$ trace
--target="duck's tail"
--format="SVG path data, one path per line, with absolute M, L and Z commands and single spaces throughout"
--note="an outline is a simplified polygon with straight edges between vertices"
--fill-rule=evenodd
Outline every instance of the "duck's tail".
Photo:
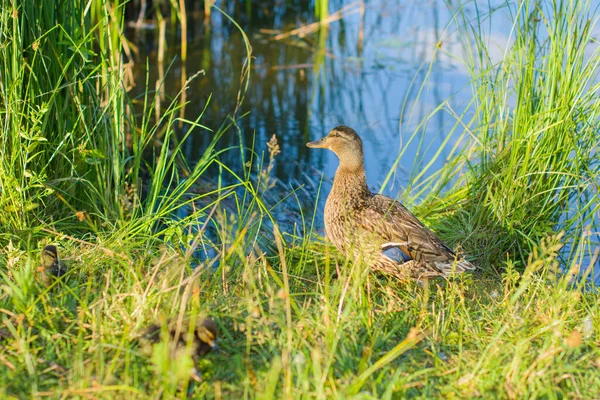
M 477 268 L 475 265 L 464 259 L 459 259 L 461 260 L 456 260 L 452 262 L 444 263 L 436 263 L 436 267 L 438 267 L 441 271 L 446 276 L 473 270 Z
M 468 261 L 464 259 L 460 260 L 456 263 L 456 268 L 462 270 L 460 271 L 475 270 L 476 268 L 476 266 Z

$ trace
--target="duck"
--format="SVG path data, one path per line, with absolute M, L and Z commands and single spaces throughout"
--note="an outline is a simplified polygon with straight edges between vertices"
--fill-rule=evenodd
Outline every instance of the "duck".
M 37 267 L 38 276 L 41 282 L 46 286 L 52 283 L 53 279 L 63 276 L 67 272 L 67 268 L 64 262 L 59 259 L 57 247 L 54 245 L 48 245 L 43 248 L 41 255 L 42 262 L 41 265 Z
M 177 319 L 172 319 L 167 322 L 167 331 L 170 342 L 172 345 L 171 351 L 174 358 L 178 351 L 185 349 L 190 344 L 192 351 L 192 358 L 195 365 L 203 357 L 212 351 L 219 349 L 216 343 L 219 331 L 216 322 L 209 318 L 199 317 L 195 319 L 184 319 L 180 325 Z M 154 323 L 147 328 L 142 336 L 143 341 L 151 344 L 158 343 L 161 339 L 161 324 Z M 191 337 L 187 336 L 190 334 L 190 324 L 194 322 L 191 333 Z
M 339 160 L 332 187 L 326 201 L 324 212 L 325 233 L 330 242 L 345 256 L 369 264 L 373 271 L 391 275 L 400 279 L 420 279 L 439 276 L 448 276 L 475 269 L 474 265 L 458 255 L 430 230 L 401 203 L 385 195 L 372 193 L 367 185 L 362 140 L 355 130 L 347 126 L 341 125 L 334 128 L 322 139 L 306 143 L 308 148 L 327 149 L 333 152 Z

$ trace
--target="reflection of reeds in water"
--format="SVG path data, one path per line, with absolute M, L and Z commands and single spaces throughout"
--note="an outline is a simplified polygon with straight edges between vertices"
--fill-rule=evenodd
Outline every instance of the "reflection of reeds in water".
M 295 110 L 296 119 L 304 119 L 303 126 L 323 122 L 319 130 L 326 131 L 332 114 L 336 121 L 371 127 L 374 123 L 369 115 L 369 106 L 364 105 L 365 97 L 373 97 L 376 90 L 381 92 L 384 98 L 383 103 L 393 104 L 397 93 L 391 93 L 384 76 L 380 74 L 363 76 L 365 59 L 372 56 L 363 53 L 364 42 L 374 35 L 372 31 L 365 33 L 365 25 L 372 21 L 377 11 L 366 8 L 364 1 L 350 3 L 317 22 L 291 30 L 279 31 L 275 38 L 286 41 L 286 45 L 266 45 L 261 47 L 269 49 L 268 58 L 257 58 L 256 69 L 272 63 L 283 72 L 267 75 L 284 75 L 294 86 L 296 101 L 302 98 L 300 92 L 306 81 L 312 89 L 306 97 L 305 110 L 299 113 Z M 180 98 L 180 117 L 185 117 L 186 109 L 191 106 L 191 115 L 201 110 L 212 87 L 207 81 L 220 82 L 220 88 L 213 93 L 213 103 L 217 108 L 210 118 L 216 121 L 226 117 L 233 89 L 226 88 L 229 82 L 235 82 L 236 74 L 231 67 L 242 65 L 241 76 L 247 76 L 245 62 L 235 55 L 241 42 L 224 30 L 230 22 L 225 21 L 222 14 L 211 12 L 211 21 L 194 33 L 202 35 L 203 45 L 194 44 L 194 50 L 200 46 L 202 54 L 188 59 L 187 40 L 187 24 L 181 27 L 182 33 L 179 38 L 181 49 L 177 51 L 180 55 L 173 65 L 171 74 L 176 73 L 178 78 L 174 80 L 165 77 L 165 61 L 175 53 L 167 50 L 166 20 L 180 19 L 186 4 L 180 1 L 177 7 L 171 6 L 171 15 L 160 21 L 157 39 L 158 47 L 158 75 L 155 80 L 163 103 L 166 99 L 166 94 L 178 90 L 186 79 L 188 65 L 200 65 L 207 73 L 205 82 L 192 89 L 191 98 L 184 92 Z M 273 118 L 273 111 L 258 110 L 258 104 L 273 100 L 268 97 L 253 96 L 251 121 L 240 123 L 247 139 L 257 125 L 264 144 L 271 133 L 282 133 L 277 127 L 265 125 L 269 121 L 284 121 L 281 116 Z M 345 24 L 343 19 L 349 18 L 359 13 L 360 25 L 354 37 L 355 47 L 345 46 L 348 39 L 345 26 L 340 28 L 335 27 L 336 37 L 329 37 L 328 25 L 338 21 Z M 254 82 L 255 91 L 262 81 L 268 84 L 263 92 L 277 90 L 278 103 L 285 105 L 279 108 L 283 112 L 293 106 L 278 82 L 273 89 L 273 78 L 263 78 Z M 409 112 L 409 121 L 399 126 L 411 126 L 412 121 L 425 116 L 426 102 L 418 101 L 421 90 L 408 90 L 406 99 L 412 99 L 413 108 L 418 106 L 419 113 Z M 385 117 L 385 129 L 378 128 L 379 136 L 394 137 L 399 127 L 393 123 L 395 116 L 388 113 Z M 296 51 L 287 47 L 297 45 L 314 51 L 299 52 L 295 61 L 285 59 Z M 412 87 L 424 86 L 431 71 L 431 64 L 429 71 L 423 71 Z M 240 18 L 237 8 L 229 6 L 224 11 Z M 283 70 L 293 65 L 299 66 L 298 73 Z M 209 28 L 214 25 L 220 27 L 221 32 L 210 33 Z M 302 65 L 312 65 L 312 73 L 307 75 Z M 303 140 L 307 140 L 308 128 L 300 129 Z M 156 115 L 160 114 L 162 103 L 156 103 Z M 299 146 L 298 151 L 307 159 L 308 153 Z M 260 56 L 261 44 L 252 43 Z M 383 112 L 395 112 L 394 108 L 382 107 Z M 225 47 L 218 43 L 221 39 L 228 41 Z M 313 108 L 318 111 L 317 118 L 312 117 Z M 253 23 L 258 23 L 256 15 L 251 15 Z M 194 19 L 198 13 L 185 13 Z M 420 138 L 429 125 L 423 125 Z M 191 147 L 202 148 L 205 144 L 200 143 Z M 285 173 L 281 176 L 293 175 L 293 170 Z M 320 31 L 313 41 L 311 34 Z M 235 110 L 240 102 L 236 95 Z M 280 12 L 275 6 L 274 15 Z M 375 141 L 372 146 L 382 146 Z M 345 59 L 356 59 L 349 63 Z M 324 65 L 330 72 L 323 71 Z M 247 80 L 241 86 L 249 85 Z M 223 72 L 215 71 L 224 67 Z M 198 139 L 206 144 L 206 139 Z M 420 165 L 416 161 L 410 165 Z M 335 99 L 348 99 L 343 102 Z M 397 19 L 403 17 L 399 12 Z M 177 125 L 182 128 L 181 120 Z M 208 7 L 210 1 L 203 4 Z M 187 104 L 188 98 L 193 104 Z M 208 16 L 205 9 L 203 16 Z M 173 81 L 180 83 L 173 85 Z
M 159 95 L 159 101 L 156 102 L 155 107 L 155 117 L 158 122 L 161 114 L 161 105 L 164 100 L 165 102 L 165 88 L 162 82 L 164 82 L 164 65 L 165 43 L 166 22 L 164 18 L 162 17 L 162 13 L 158 9 L 157 16 L 159 30 L 158 39 L 158 50 L 157 54 L 158 68 L 158 77 L 155 83 L 155 89 Z
M 365 7 L 364 0 L 360 0 L 360 25 L 358 34 L 357 45 L 357 53 L 359 57 L 363 54 L 362 53 L 364 42 L 365 17 Z
M 183 88 L 187 79 L 187 71 L 186 67 L 187 55 L 187 40 L 188 36 L 187 23 L 188 19 L 186 9 L 185 0 L 179 0 L 178 17 L 179 17 L 181 34 L 181 56 L 182 64 L 180 82 L 182 88 Z M 183 90 L 180 100 L 180 114 L 179 128 L 183 128 L 183 121 L 185 117 L 185 108 L 187 100 L 187 91 Z
M 358 12 L 364 11 L 364 8 L 359 7 L 359 3 L 355 2 L 344 7 L 330 15 L 328 14 L 316 22 L 306 25 L 297 28 L 287 32 L 278 33 L 273 39 L 276 40 L 280 40 L 288 38 L 292 36 L 304 37 L 315 33 L 322 29 L 326 28 L 331 23 Z
M 211 12 L 211 8 L 214 4 L 215 0 L 205 0 L 204 2 L 205 22 L 208 23 L 210 19 Z
M 212 93 L 213 100 L 208 104 L 210 117 L 205 122 L 210 125 L 214 121 L 222 121 L 230 113 L 237 116 L 237 111 L 249 84 L 250 60 L 239 56 L 248 52 L 249 45 L 242 54 L 239 50 L 248 40 L 236 35 L 227 27 L 234 23 L 220 12 L 215 13 L 216 8 L 211 8 L 210 18 L 206 24 L 199 24 L 187 34 L 182 33 L 173 41 L 166 26 L 167 21 L 178 20 L 185 3 L 178 2 L 179 6 L 168 9 L 160 9 L 146 16 L 146 21 L 157 19 L 158 30 L 148 33 L 147 37 L 154 36 L 157 47 L 157 62 L 150 61 L 150 65 L 158 67 L 149 71 L 150 78 L 160 96 L 160 101 L 155 103 L 155 121 L 163 111 L 164 103 L 178 91 L 186 79 L 187 70 L 193 65 L 196 71 L 199 65 L 206 73 L 206 78 L 193 82 L 190 93 L 181 93 L 178 128 L 183 129 L 183 119 L 188 115 L 195 115 L 205 107 L 212 87 L 208 82 L 219 82 L 220 87 Z M 310 83 L 309 75 L 305 73 L 307 67 L 321 63 L 318 58 L 316 63 L 303 62 L 310 57 L 311 51 L 302 47 L 293 50 L 282 45 L 273 58 L 260 58 L 254 70 L 262 69 L 265 74 L 277 80 L 284 76 L 289 83 L 288 87 L 277 84 L 266 90 L 272 90 L 272 96 L 267 98 L 272 104 L 265 104 L 264 100 L 253 94 L 250 102 L 254 108 L 259 104 L 264 104 L 263 109 L 238 122 L 241 132 L 246 140 L 251 136 L 257 120 L 260 127 L 263 121 L 281 121 L 281 113 L 290 115 L 290 120 L 297 116 L 308 115 L 309 102 L 305 101 L 308 97 L 302 93 L 298 93 L 294 100 L 297 104 L 290 103 L 287 93 L 291 90 L 302 92 L 302 88 Z M 286 141 L 295 147 L 295 128 L 289 129 L 269 123 L 266 133 L 260 128 L 261 143 L 265 143 L 268 136 L 274 132 L 290 138 Z M 186 145 L 192 160 L 200 155 L 208 142 L 206 136 L 201 136 Z M 280 163 L 276 166 L 276 175 L 289 177 L 288 169 L 298 169 L 295 161 L 285 166 Z M 202 45 L 198 46 L 198 40 L 191 48 L 191 52 L 181 40 L 191 35 L 202 36 Z M 275 18 L 282 19 L 282 11 L 292 16 L 290 8 L 275 7 L 269 19 Z M 236 8 L 229 3 L 224 12 L 234 15 L 234 20 L 240 17 Z M 302 131 L 307 141 L 309 117 L 303 118 Z M 325 47 L 325 37 L 321 36 L 317 44 L 322 55 Z M 309 11 L 309 6 L 299 3 L 293 6 L 303 12 Z M 223 145 L 239 145 L 231 135 Z M 287 145 L 288 151 L 298 151 L 306 157 L 304 149 L 294 149 Z M 190 11 L 187 19 L 196 18 L 199 14 Z M 252 14 L 253 23 L 264 17 Z M 171 63 L 170 59 L 178 53 L 182 55 Z M 298 66 L 298 71 L 288 70 L 288 66 Z M 229 160 L 227 164 L 236 165 L 236 160 Z M 208 17 L 208 12 L 203 12 L 199 16 Z M 220 31 L 210 32 L 217 25 Z M 273 67 L 281 68 L 280 72 L 274 72 Z M 139 20 L 140 14 L 131 12 Z M 164 74 L 175 75 L 175 80 Z M 339 18 L 336 13 L 330 21 Z M 224 47 L 220 40 L 226 40 Z M 144 63 L 139 62 L 138 66 L 143 67 Z M 167 74 L 165 63 L 169 65 Z M 275 48 L 275 45 L 262 46 Z M 241 65 L 239 72 L 234 71 Z

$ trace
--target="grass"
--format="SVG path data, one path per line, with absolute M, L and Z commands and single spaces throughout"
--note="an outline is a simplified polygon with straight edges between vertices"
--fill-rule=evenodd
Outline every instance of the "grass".
M 596 398 L 600 396 L 600 319 L 598 294 L 572 279 L 571 272 L 597 262 L 598 164 L 598 53 L 586 51 L 597 13 L 578 3 L 523 3 L 514 8 L 514 39 L 499 63 L 492 62 L 479 32 L 487 16 L 478 13 L 471 21 L 458 9 L 456 23 L 469 39 L 465 44 L 473 94 L 472 110 L 457 117 L 455 130 L 472 139 L 453 150 L 445 168 L 426 179 L 415 173 L 407 197 L 424 199 L 415 210 L 449 242 L 462 243 L 467 253 L 475 255 L 481 271 L 445 281 L 400 282 L 369 274 L 314 238 L 312 222 L 302 218 L 304 237 L 281 233 L 265 199 L 270 187 L 267 165 L 258 182 L 252 178 L 258 156 L 254 152 L 242 177 L 218 160 L 221 153 L 240 149 L 217 149 L 220 136 L 235 133 L 235 119 L 213 131 L 201 124 L 202 115 L 182 122 L 178 98 L 156 118 L 154 92 L 145 90 L 143 116 L 134 116 L 125 89 L 119 4 L 70 0 L 60 6 L 3 0 L 0 15 L 0 110 L 3 126 L 0 172 L 0 254 L 2 331 L 5 337 L 0 350 L 0 387 L 5 398 L 38 397 L 163 398 L 192 396 L 214 398 L 465 398 Z M 136 339 L 145 327 L 162 316 L 208 314 L 220 325 L 220 350 L 201 360 L 202 383 L 189 383 L 190 356 L 172 359 L 159 344 L 150 358 L 142 353 Z M 69 274 L 45 288 L 35 280 L 40 248 L 50 242 L 58 244 L 61 256 L 71 265 Z M 176 138 L 174 126 L 181 122 L 189 126 L 187 136 L 200 131 L 215 138 L 202 159 L 189 167 L 179 151 L 186 138 Z M 221 173 L 214 187 L 198 189 L 196 182 L 215 168 Z M 211 257 L 198 260 L 196 249 L 202 249 Z M 191 210 L 182 218 L 174 217 L 183 208 Z M 163 141 L 160 148 L 151 146 L 157 136 Z

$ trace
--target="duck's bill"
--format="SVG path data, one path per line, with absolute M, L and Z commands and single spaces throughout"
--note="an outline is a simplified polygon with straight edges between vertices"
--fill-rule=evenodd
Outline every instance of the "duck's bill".
M 317 141 L 308 142 L 306 145 L 310 148 L 326 148 L 327 146 L 325 138 L 322 139 Z

